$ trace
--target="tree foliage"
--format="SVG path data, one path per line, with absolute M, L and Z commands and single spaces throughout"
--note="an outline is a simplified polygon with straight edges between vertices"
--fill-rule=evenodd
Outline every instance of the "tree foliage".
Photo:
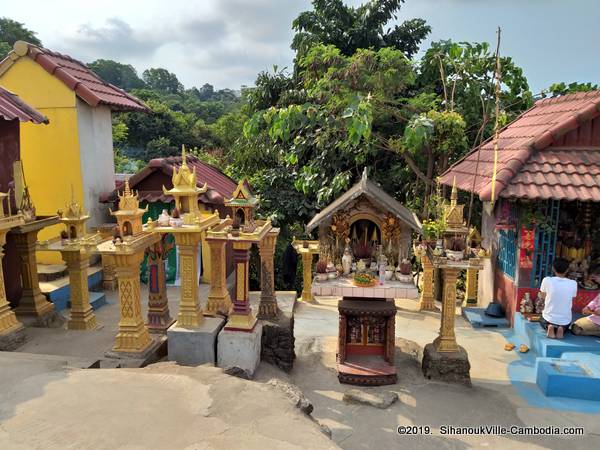
M 11 51 L 15 41 L 22 40 L 38 46 L 42 45 L 41 41 L 37 38 L 36 33 L 26 28 L 24 24 L 6 17 L 0 17 L 0 59 L 3 59 Z
M 547 89 L 543 91 L 543 96 L 549 95 L 552 97 L 573 93 L 582 92 L 586 92 L 598 89 L 598 85 L 590 82 L 585 83 L 573 82 L 568 84 L 564 82 L 560 82 L 558 83 L 554 83 Z
M 142 76 L 144 81 L 149 88 L 163 94 L 180 94 L 183 90 L 183 86 L 176 75 L 163 68 L 151 68 L 144 71 Z
M 405 0 L 371 0 L 357 7 L 346 6 L 342 0 L 312 0 L 313 10 L 301 13 L 293 22 L 293 28 L 296 32 L 292 42 L 292 48 L 301 55 L 305 53 L 316 44 L 334 45 L 343 55 L 350 56 L 360 49 L 372 49 L 377 50 L 387 47 L 391 47 L 401 51 L 409 58 L 418 52 L 419 45 L 432 30 L 423 19 L 411 19 L 389 29 L 385 28 L 391 20 L 395 18 Z
M 88 67 L 98 75 L 103 80 L 127 91 L 143 88 L 145 85 L 144 81 L 139 77 L 134 67 L 128 64 L 124 64 L 111 60 L 103 59 L 100 59 L 88 64 Z

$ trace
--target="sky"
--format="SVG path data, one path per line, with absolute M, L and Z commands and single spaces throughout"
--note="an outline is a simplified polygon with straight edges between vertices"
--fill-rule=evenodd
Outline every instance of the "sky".
M 293 34 L 291 23 L 300 12 L 311 8 L 309 0 L 109 0 L 94 1 L 52 0 L 19 2 L 12 0 L 0 0 L 0 15 L 22 22 L 29 28 L 37 32 L 45 47 L 71 56 L 84 62 L 102 58 L 132 64 L 140 73 L 150 67 L 163 67 L 176 74 L 185 87 L 198 86 L 209 83 L 218 88 L 238 89 L 242 85 L 252 85 L 259 71 L 272 69 L 273 65 L 291 68 L 293 53 L 289 46 Z M 533 92 L 537 93 L 554 82 L 572 81 L 600 83 L 600 0 L 406 0 L 397 21 L 418 17 L 424 18 L 432 28 L 432 34 L 422 46 L 423 51 L 432 40 L 479 41 L 495 42 L 496 28 L 502 27 L 501 55 L 513 57 L 517 65 L 523 68 Z M 347 0 L 348 4 L 358 5 L 362 0 Z

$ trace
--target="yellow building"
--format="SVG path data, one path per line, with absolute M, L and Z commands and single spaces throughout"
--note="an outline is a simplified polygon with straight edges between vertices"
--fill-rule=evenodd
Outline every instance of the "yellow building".
M 49 126 L 37 127 L 32 124 L 23 124 L 21 128 L 21 154 L 26 178 L 38 215 L 53 215 L 61 208 L 73 189 L 75 198 L 90 215 L 89 226 L 93 227 L 109 220 L 107 207 L 98 202 L 99 194 L 114 189 L 114 171 L 111 112 L 116 111 L 148 111 L 147 107 L 139 100 L 120 89 L 103 81 L 82 63 L 67 56 L 18 40 L 8 56 L 0 62 L 0 84 L 18 95 L 48 118 Z M 60 225 L 40 231 L 39 240 L 56 237 L 60 232 Z M 60 263 L 60 255 L 48 253 L 39 255 L 39 262 Z

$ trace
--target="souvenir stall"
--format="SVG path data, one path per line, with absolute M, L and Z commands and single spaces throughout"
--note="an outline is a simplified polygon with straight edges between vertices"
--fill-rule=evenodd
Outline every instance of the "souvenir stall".
M 318 229 L 318 245 L 320 257 L 316 267 L 316 275 L 312 285 L 312 293 L 317 296 L 330 296 L 343 297 L 338 306 L 339 312 L 338 377 L 340 382 L 353 384 L 370 385 L 392 384 L 396 382 L 396 370 L 394 365 L 395 339 L 395 298 L 417 298 L 418 292 L 413 280 L 410 258 L 412 232 L 420 232 L 421 226 L 417 217 L 368 178 L 365 170 L 359 182 L 313 218 L 307 226 L 307 232 Z

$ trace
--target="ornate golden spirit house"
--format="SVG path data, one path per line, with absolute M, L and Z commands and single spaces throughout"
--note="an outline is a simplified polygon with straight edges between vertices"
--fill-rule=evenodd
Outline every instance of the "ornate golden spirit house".
M 218 212 L 202 216 L 198 207 L 198 196 L 207 190 L 206 183 L 203 188 L 198 188 L 195 170 L 190 170 L 186 160 L 185 147 L 182 147 L 182 163 L 178 170 L 174 169 L 172 178 L 173 188 L 168 190 L 163 186 L 164 193 L 173 197 L 182 222 L 178 224 L 178 219 L 171 220 L 170 225 L 149 222 L 147 228 L 162 234 L 170 233 L 174 235 L 180 258 L 180 273 L 181 283 L 179 312 L 175 326 L 181 328 L 196 329 L 200 327 L 204 320 L 204 314 L 201 307 L 198 294 L 198 266 L 199 246 L 205 231 L 211 227 L 220 223 Z
M 106 354 L 110 357 L 135 357 L 142 358 L 152 351 L 158 343 L 152 340 L 143 320 L 141 310 L 140 287 L 140 265 L 144 256 L 145 249 L 159 241 L 161 236 L 157 233 L 149 233 L 144 231 L 141 218 L 146 210 L 139 208 L 139 201 L 137 196 L 130 191 L 128 182 L 126 182 L 124 192 L 119 195 L 119 211 L 111 212 L 117 219 L 123 238 L 117 238 L 113 241 L 107 241 L 100 244 L 97 249 L 104 257 L 108 257 L 114 265 L 118 281 L 120 308 L 120 314 L 119 329 L 112 352 Z
M 274 289 L 274 268 L 273 263 L 274 251 L 279 229 L 273 227 L 269 220 L 254 220 L 254 209 L 258 202 L 257 198 L 251 193 L 246 180 L 242 180 L 239 184 L 232 197 L 226 201 L 225 205 L 231 208 L 232 218 L 228 217 L 219 225 L 207 232 L 207 240 L 215 257 L 212 262 L 213 276 L 221 279 L 214 279 L 209 296 L 209 303 L 223 297 L 224 269 L 224 249 L 227 242 L 232 242 L 235 271 L 235 296 L 227 324 L 225 328 L 229 330 L 252 331 L 257 321 L 250 307 L 249 298 L 249 268 L 250 248 L 256 243 L 259 247 L 261 262 L 261 297 L 259 307 L 259 318 L 274 318 L 277 314 L 277 305 Z
M 443 246 L 438 246 L 434 249 L 428 246 L 421 247 L 420 255 L 423 267 L 423 289 L 421 295 L 420 310 L 436 310 L 434 295 L 434 276 L 435 270 L 442 279 L 442 305 L 440 329 L 438 337 L 425 347 L 422 368 L 426 377 L 430 378 L 470 383 L 468 355 L 464 349 L 457 344 L 455 333 L 455 322 L 457 295 L 457 284 L 459 275 L 462 270 L 467 270 L 467 289 L 466 298 L 474 297 L 476 303 L 476 287 L 478 271 L 482 269 L 482 258 L 486 256 L 486 252 L 480 248 L 475 250 L 471 245 L 480 243 L 478 233 L 474 230 L 469 231 L 464 222 L 464 205 L 458 204 L 458 194 L 455 184 L 452 190 L 450 203 L 444 206 L 442 215 L 446 226 L 442 236 Z M 461 238 L 466 244 L 461 258 L 449 258 L 449 242 L 453 239 Z

